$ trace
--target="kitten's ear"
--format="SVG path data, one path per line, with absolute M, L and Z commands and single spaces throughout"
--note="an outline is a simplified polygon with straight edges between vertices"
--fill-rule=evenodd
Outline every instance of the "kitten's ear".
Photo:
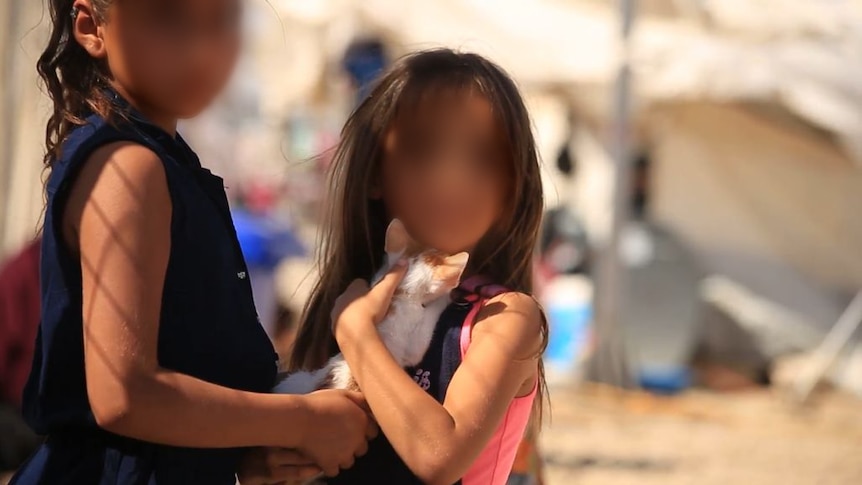
M 454 287 L 458 285 L 469 260 L 469 253 L 463 252 L 455 255 L 444 258 L 443 264 L 435 269 L 435 276 L 441 280 L 449 286 Z
M 402 254 L 406 251 L 411 240 L 402 222 L 397 219 L 393 219 L 387 229 L 385 240 L 385 252 L 389 255 Z
M 466 267 L 469 260 L 469 254 L 466 252 L 462 252 L 457 254 L 444 258 L 444 265 L 451 266 L 459 268 L 463 271 Z

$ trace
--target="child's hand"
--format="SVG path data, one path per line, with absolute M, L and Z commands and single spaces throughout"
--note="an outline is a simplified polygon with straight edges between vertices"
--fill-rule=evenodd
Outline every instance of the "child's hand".
M 352 467 L 356 457 L 364 455 L 368 448 L 367 440 L 375 438 L 378 431 L 376 424 L 370 419 L 366 402 L 359 393 L 339 390 L 325 390 L 306 395 L 310 416 L 304 426 L 307 431 L 302 441 L 302 454 L 312 459 L 325 474 L 330 477 L 336 476 L 340 470 Z
M 393 294 L 406 273 L 407 267 L 406 260 L 398 262 L 382 280 L 372 288 L 368 289 L 368 283 L 363 280 L 354 280 L 336 301 L 331 314 L 334 335 L 339 344 L 343 344 L 345 339 L 359 336 L 370 329 L 374 330 L 375 326 L 383 320 L 389 308 Z
M 314 462 L 297 451 L 280 448 L 254 448 L 243 457 L 238 474 L 240 485 L 265 485 L 275 483 L 301 483 L 322 474 L 322 470 L 316 466 Z

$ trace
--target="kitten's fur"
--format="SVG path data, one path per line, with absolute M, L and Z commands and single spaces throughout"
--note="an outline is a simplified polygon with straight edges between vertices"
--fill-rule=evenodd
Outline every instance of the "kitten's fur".
M 401 367 L 416 366 L 423 358 L 430 344 L 437 322 L 450 301 L 449 293 L 457 287 L 468 260 L 468 254 L 464 252 L 449 257 L 435 250 L 422 249 L 413 241 L 400 221 L 394 219 L 387 230 L 385 244 L 386 262 L 374 278 L 373 284 L 378 283 L 400 258 L 408 258 L 408 270 L 393 297 L 389 311 L 377 329 L 384 343 Z M 274 393 L 303 394 L 322 389 L 342 389 L 359 390 L 345 359 L 339 354 L 330 359 L 323 368 L 312 372 L 299 371 L 288 376 L 276 385 Z

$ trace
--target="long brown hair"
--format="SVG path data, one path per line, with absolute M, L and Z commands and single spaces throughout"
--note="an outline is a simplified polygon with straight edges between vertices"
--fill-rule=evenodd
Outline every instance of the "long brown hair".
M 106 62 L 92 57 L 77 41 L 74 36 L 73 0 L 49 0 L 49 7 L 52 29 L 48 44 L 37 63 L 37 70 L 53 103 L 53 112 L 47 124 L 45 137 L 46 151 L 44 161 L 45 167 L 50 168 L 54 160 L 59 157 L 62 146 L 69 134 L 75 127 L 83 124 L 86 117 L 94 113 L 109 118 L 114 110 L 112 103 L 104 88 L 108 86 L 109 74 Z M 93 15 L 100 21 L 105 21 L 110 0 L 90 0 Z
M 341 140 L 334 154 L 329 181 L 328 220 L 324 221 L 318 257 L 320 276 L 307 303 L 289 364 L 290 370 L 320 368 L 338 350 L 331 331 L 330 313 L 336 299 L 353 279 L 370 277 L 383 263 L 384 234 L 388 219 L 382 202 L 371 197 L 371 190 L 378 178 L 383 154 L 382 141 L 399 111 L 409 108 L 408 103 L 419 98 L 430 89 L 472 89 L 484 96 L 492 105 L 506 141 L 511 168 L 513 196 L 504 221 L 487 235 L 473 252 L 468 273 L 486 275 L 512 290 L 530 294 L 532 290 L 533 259 L 543 211 L 543 195 L 538 157 L 527 110 L 515 84 L 501 68 L 479 55 L 443 49 L 437 49 L 412 54 L 399 60 L 379 81 L 374 89 L 349 118 L 341 134 Z M 544 392 L 544 372 L 540 362 L 540 397 Z M 544 337 L 547 342 L 547 324 L 543 322 Z

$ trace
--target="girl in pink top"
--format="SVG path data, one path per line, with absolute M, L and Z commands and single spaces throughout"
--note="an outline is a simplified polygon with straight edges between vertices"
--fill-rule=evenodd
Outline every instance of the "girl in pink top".
M 539 164 L 527 110 L 514 83 L 499 67 L 478 55 L 442 50 L 416 53 L 401 60 L 386 74 L 348 120 L 334 158 L 331 182 L 330 219 L 324 223 L 325 240 L 321 253 L 321 277 L 308 304 L 291 359 L 291 368 L 319 368 L 340 348 L 382 432 L 364 455 L 327 482 L 336 484 L 411 483 L 482 485 L 501 485 L 506 482 L 533 408 L 540 406 L 544 383 L 540 356 L 547 338 L 547 326 L 541 310 L 531 295 L 534 254 L 543 206 Z M 370 291 L 365 282 L 384 263 L 384 232 L 391 218 L 399 218 L 419 244 L 451 254 L 467 250 L 471 255 L 464 282 L 438 323 L 434 340 L 422 363 L 405 373 L 387 350 L 374 328 L 388 308 L 390 297 L 403 274 L 403 266 L 394 270 Z

